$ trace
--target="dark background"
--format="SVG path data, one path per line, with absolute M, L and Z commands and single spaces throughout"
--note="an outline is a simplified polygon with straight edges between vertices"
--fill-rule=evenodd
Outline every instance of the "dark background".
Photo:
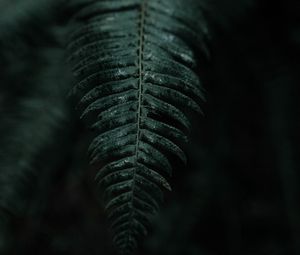
M 207 16 L 210 21 L 212 34 L 210 45 L 211 57 L 209 61 L 200 61 L 199 75 L 203 78 L 207 101 L 203 105 L 204 117 L 194 119 L 194 128 L 187 151 L 189 165 L 184 169 L 176 169 L 171 182 L 174 191 L 166 195 L 166 201 L 155 221 L 147 239 L 143 241 L 137 254 L 144 255 L 296 255 L 300 254 L 300 207 L 299 156 L 300 104 L 299 100 L 300 70 L 300 1 L 245 1 L 218 1 L 207 9 Z M 94 172 L 88 165 L 86 152 L 91 135 L 78 119 L 74 104 L 67 94 L 73 82 L 65 63 L 62 47 L 65 35 L 65 18 L 69 14 L 56 6 L 52 11 L 38 7 L 34 1 L 1 1 L 0 3 L 0 132 L 0 250 L 0 254 L 45 255 L 79 255 L 114 254 L 108 226 L 94 182 Z

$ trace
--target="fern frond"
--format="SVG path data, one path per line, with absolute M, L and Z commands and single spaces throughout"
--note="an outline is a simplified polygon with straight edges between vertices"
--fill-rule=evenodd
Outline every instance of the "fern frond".
M 72 93 L 81 96 L 82 117 L 93 119 L 92 127 L 98 132 L 89 149 L 91 162 L 103 165 L 97 176 L 97 180 L 102 190 L 105 205 L 114 235 L 114 241 L 121 251 L 127 254 L 136 248 L 138 239 L 146 234 L 151 217 L 156 213 L 163 198 L 163 189 L 171 190 L 167 179 L 172 173 L 172 165 L 171 158 L 176 157 L 185 163 L 186 157 L 181 144 L 187 141 L 187 134 L 190 128 L 190 122 L 186 114 L 189 110 L 201 113 L 199 104 L 204 97 L 200 81 L 196 72 L 197 63 L 195 55 L 200 51 L 207 53 L 206 43 L 207 29 L 198 1 L 175 0 L 135 0 L 91 1 L 71 1 L 71 8 L 76 10 L 73 19 L 75 28 L 72 32 L 68 46 L 69 58 L 73 72 L 79 81 Z

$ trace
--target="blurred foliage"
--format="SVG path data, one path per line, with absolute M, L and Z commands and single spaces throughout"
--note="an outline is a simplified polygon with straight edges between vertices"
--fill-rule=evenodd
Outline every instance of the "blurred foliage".
M 178 169 L 173 178 L 173 192 L 169 194 L 148 238 L 137 254 L 204 255 L 300 255 L 300 222 L 299 153 L 300 107 L 299 103 L 300 61 L 300 1 L 229 1 L 207 1 L 206 10 L 211 18 L 214 35 L 211 47 L 212 56 L 209 65 L 205 67 L 207 101 L 204 106 L 205 118 L 194 120 L 193 137 L 188 149 L 189 161 L 187 169 Z M 65 64 L 61 36 L 64 32 L 64 21 L 67 11 L 50 1 L 20 1 L 0 0 L 0 91 L 1 132 L 0 169 L 0 254 L 84 255 L 113 254 L 107 223 L 100 205 L 85 155 L 90 135 L 78 121 L 71 102 L 66 98 L 72 80 Z

